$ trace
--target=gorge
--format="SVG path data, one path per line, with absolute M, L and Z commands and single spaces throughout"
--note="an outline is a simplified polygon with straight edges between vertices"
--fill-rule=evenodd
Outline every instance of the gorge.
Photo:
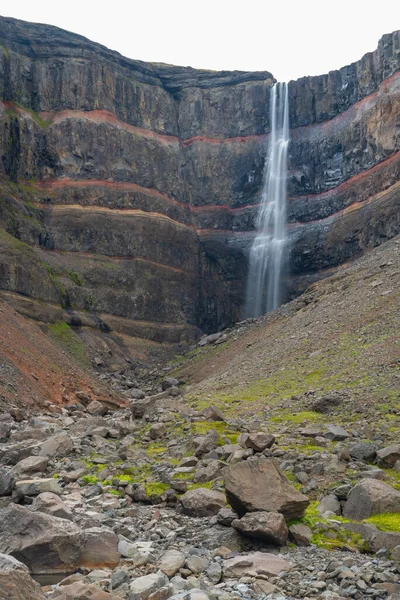
M 212 72 L 131 60 L 77 35 L 53 27 L 0 18 L 0 196 L 0 287 L 2 295 L 19 311 L 42 322 L 62 321 L 83 328 L 171 343 L 193 341 L 201 331 L 209 333 L 230 325 L 243 317 L 249 251 L 255 235 L 255 219 L 261 199 L 266 148 L 270 133 L 269 92 L 275 80 L 269 72 Z M 291 251 L 291 275 L 286 284 L 288 298 L 294 297 L 311 283 L 363 252 L 395 236 L 400 231 L 399 190 L 399 31 L 383 36 L 376 51 L 365 55 L 360 61 L 326 75 L 304 78 L 288 83 L 290 136 L 287 219 Z

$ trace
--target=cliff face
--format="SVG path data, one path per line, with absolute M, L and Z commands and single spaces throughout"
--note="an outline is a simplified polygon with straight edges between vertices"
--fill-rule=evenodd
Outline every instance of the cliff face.
M 254 221 L 259 201 L 269 128 L 269 87 L 274 81 L 271 73 L 212 72 L 133 61 L 81 37 L 52 27 L 0 18 L 0 169 L 1 177 L 0 220 L 6 233 L 0 233 L 0 286 L 21 310 L 28 311 L 24 297 L 41 300 L 41 319 L 47 310 L 52 319 L 60 302 L 71 320 L 157 340 L 177 341 L 194 337 L 199 328 L 210 332 L 240 318 L 247 267 L 247 251 L 254 233 Z M 400 111 L 399 32 L 383 37 L 376 52 L 366 55 L 360 62 L 325 76 L 306 78 L 290 83 L 291 127 L 289 203 L 293 275 L 314 276 L 399 233 L 400 163 L 398 122 Z

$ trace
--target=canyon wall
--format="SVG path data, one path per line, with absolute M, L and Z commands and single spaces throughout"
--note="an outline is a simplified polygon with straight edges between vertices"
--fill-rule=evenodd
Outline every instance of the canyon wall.
M 190 341 L 201 331 L 214 331 L 240 319 L 247 268 L 247 253 L 252 240 L 269 132 L 269 88 L 275 80 L 269 72 L 212 72 L 131 60 L 79 36 L 51 27 L 0 17 L 0 288 L 18 309 L 41 319 L 68 318 L 72 324 L 83 324 L 159 341 Z M 400 111 L 399 32 L 383 36 L 377 50 L 352 65 L 326 75 L 289 82 L 291 134 L 289 185 L 289 218 L 292 274 L 288 290 L 293 294 L 306 282 L 400 232 L 400 186 L 399 119 Z

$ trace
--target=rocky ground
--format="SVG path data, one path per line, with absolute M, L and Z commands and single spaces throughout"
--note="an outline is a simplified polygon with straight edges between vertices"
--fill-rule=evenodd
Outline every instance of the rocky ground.
M 203 338 L 195 349 L 162 367 L 154 361 L 111 371 L 96 362 L 91 376 L 112 390 L 121 407 L 96 400 L 93 392 L 72 395 L 68 404 L 47 403 L 37 413 L 16 403 L 0 414 L 0 599 L 163 600 L 188 600 L 392 598 L 400 597 L 400 491 L 398 302 L 400 271 L 399 242 L 394 240 L 327 280 L 318 283 L 302 297 L 279 310 L 275 315 L 241 324 L 228 331 Z

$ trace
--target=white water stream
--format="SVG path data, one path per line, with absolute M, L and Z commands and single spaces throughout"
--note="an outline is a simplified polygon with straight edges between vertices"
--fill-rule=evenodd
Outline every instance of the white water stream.
M 246 317 L 257 317 L 276 308 L 280 305 L 282 296 L 282 277 L 287 256 L 288 240 L 286 220 L 287 186 L 287 160 L 289 140 L 289 116 L 288 85 L 284 83 L 277 83 L 271 88 L 270 107 L 271 130 L 267 158 L 265 163 L 262 196 L 256 224 L 257 232 L 250 251 L 246 306 Z

